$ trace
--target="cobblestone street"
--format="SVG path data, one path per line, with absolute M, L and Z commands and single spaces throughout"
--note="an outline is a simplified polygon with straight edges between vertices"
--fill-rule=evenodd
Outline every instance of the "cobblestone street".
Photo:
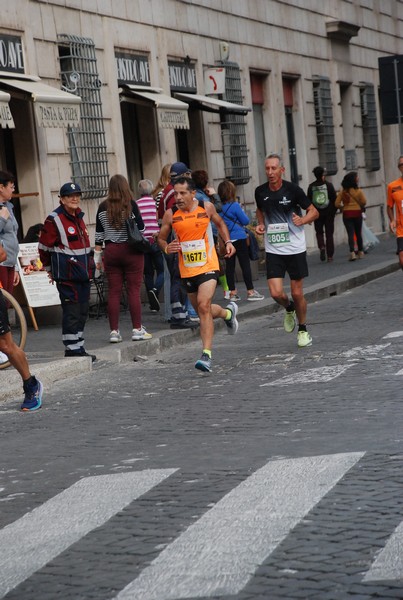
M 2 405 L 0 413 L 2 447 L 0 547 L 18 534 L 19 544 L 8 546 L 0 561 L 7 575 L 0 592 L 10 599 L 67 599 L 158 598 L 288 599 L 403 598 L 403 566 L 397 549 L 401 541 L 403 460 L 401 344 L 403 320 L 400 315 L 401 273 L 397 272 L 356 289 L 309 306 L 308 323 L 314 341 L 312 347 L 301 350 L 296 347 L 296 335 L 283 332 L 282 313 L 240 320 L 239 334 L 232 339 L 222 329 L 216 334 L 212 373 L 204 376 L 193 369 L 200 350 L 199 340 L 138 361 L 114 366 L 100 361 L 93 372 L 55 385 L 48 391 L 42 412 L 28 416 L 17 412 L 13 402 Z M 37 561 L 30 565 L 33 547 Z

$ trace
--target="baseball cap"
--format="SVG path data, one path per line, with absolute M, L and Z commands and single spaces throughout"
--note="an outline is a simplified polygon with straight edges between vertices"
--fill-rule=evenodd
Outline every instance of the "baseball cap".
M 191 171 L 187 165 L 185 163 L 181 162 L 176 162 L 171 165 L 170 173 L 171 177 L 176 177 L 182 175 L 186 173 L 190 173 Z
M 72 182 L 68 182 L 63 185 L 60 189 L 59 197 L 80 193 L 78 194 L 82 194 L 80 186 L 77 184 Z

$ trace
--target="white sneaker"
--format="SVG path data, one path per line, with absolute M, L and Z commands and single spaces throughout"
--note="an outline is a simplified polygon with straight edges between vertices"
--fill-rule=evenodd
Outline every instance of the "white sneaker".
M 224 291 L 224 299 L 226 300 L 230 300 L 230 291 L 228 290 L 226 291 Z
M 117 343 L 122 341 L 122 337 L 119 330 L 112 330 L 110 334 L 110 343 Z
M 133 329 L 132 332 L 132 341 L 134 341 L 147 340 L 152 338 L 152 335 L 146 331 L 146 330 L 142 325 L 140 329 Z
M 247 299 L 249 301 L 259 301 L 265 299 L 263 298 L 265 297 L 256 290 L 252 290 L 254 291 L 250 294 L 248 294 Z
M 8 360 L 9 360 L 7 355 L 0 351 L 0 364 L 2 364 L 8 362 Z

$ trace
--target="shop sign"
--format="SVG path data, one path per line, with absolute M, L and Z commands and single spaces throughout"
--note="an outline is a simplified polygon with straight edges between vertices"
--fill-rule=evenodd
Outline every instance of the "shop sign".
M 159 127 L 166 129 L 189 129 L 188 113 L 187 109 L 173 109 L 161 108 L 157 108 L 157 112 Z
M 225 94 L 225 68 L 209 68 L 204 71 L 204 76 L 205 94 L 210 95 Z
M 4 101 L 3 102 L 0 97 L 0 127 L 4 128 L 8 127 L 9 128 L 13 128 L 15 127 L 12 115 L 9 106 L 8 102 Z
M 148 57 L 143 55 L 137 55 L 126 53 L 115 52 L 115 59 L 116 61 L 118 85 L 129 84 L 134 84 L 146 86 L 150 86 L 150 72 L 149 68 Z
M 35 102 L 34 105 L 39 126 L 44 127 L 78 127 L 80 123 L 80 104 L 74 104 L 51 103 L 39 102 Z
M 0 33 L 0 70 L 3 71 L 18 73 L 24 73 L 24 66 L 23 51 L 21 37 L 7 35 Z
M 170 90 L 174 92 L 185 92 L 196 93 L 197 91 L 196 72 L 194 64 L 188 64 L 181 62 L 168 61 L 168 72 L 169 76 Z

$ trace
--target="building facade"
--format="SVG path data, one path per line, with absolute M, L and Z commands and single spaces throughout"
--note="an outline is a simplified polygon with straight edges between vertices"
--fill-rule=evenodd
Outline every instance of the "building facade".
M 15 205 L 22 236 L 31 225 L 42 221 L 58 202 L 59 185 L 71 179 L 81 184 L 86 221 L 93 230 L 98 203 L 105 197 L 109 177 L 116 172 L 126 174 L 135 193 L 138 180 L 145 177 L 156 183 L 164 164 L 181 160 L 194 169 L 206 169 L 214 186 L 226 177 L 234 181 L 241 202 L 252 215 L 254 211 L 254 188 L 265 179 L 263 158 L 269 150 L 283 154 L 287 176 L 306 190 L 316 165 L 323 165 L 337 190 L 346 171 L 357 170 L 368 201 L 367 222 L 376 233 L 385 230 L 385 185 L 396 176 L 401 144 L 399 124 L 383 125 L 381 115 L 378 58 L 402 55 L 403 0 L 211 0 L 16 0 L 10 3 L 0 0 L 3 5 L 0 29 L 0 168 L 14 172 L 17 178 Z M 337 222 L 336 242 L 345 239 L 341 220 Z M 313 227 L 307 227 L 308 246 L 315 247 Z

